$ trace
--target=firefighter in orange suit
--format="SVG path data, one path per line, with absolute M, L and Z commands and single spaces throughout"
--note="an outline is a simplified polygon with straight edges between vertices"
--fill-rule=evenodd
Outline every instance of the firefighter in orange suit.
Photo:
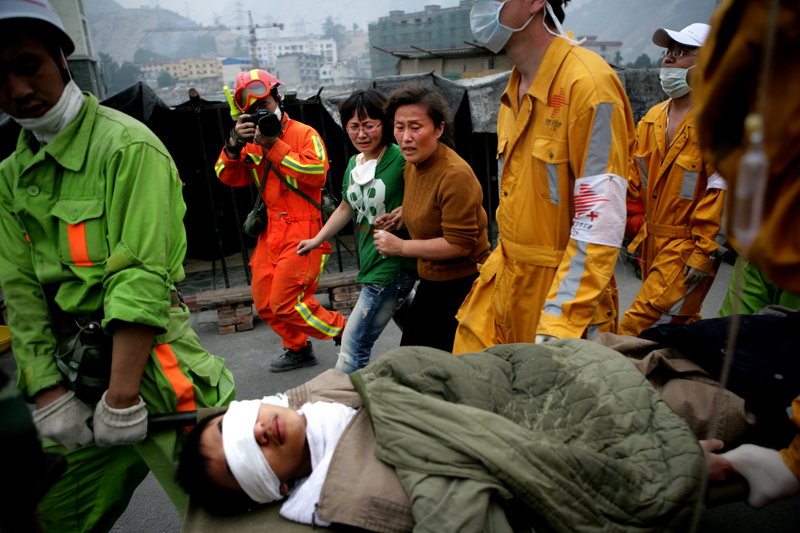
M 629 237 L 635 237 L 628 250 L 632 253 L 641 245 L 642 286 L 633 303 L 620 322 L 620 333 L 635 336 L 655 325 L 670 323 L 690 323 L 700 319 L 699 311 L 712 283 L 719 265 L 724 235 L 720 233 L 726 185 L 724 181 L 702 157 L 695 126 L 690 90 L 686 78 L 694 64 L 697 52 L 708 34 L 709 25 L 695 22 L 679 32 L 660 28 L 654 33 L 653 43 L 665 48 L 661 74 L 662 86 L 671 99 L 653 107 L 638 124 L 634 153 L 636 164 L 631 167 L 628 190 L 628 205 L 644 205 L 644 217 L 636 216 L 634 209 L 629 209 Z
M 600 56 L 577 45 L 561 28 L 564 0 L 521 2 L 510 0 L 503 2 L 476 2 L 471 15 L 472 31 L 479 43 L 498 53 L 504 46 L 515 65 L 501 102 L 498 123 L 498 167 L 500 195 L 497 217 L 500 233 L 497 247 L 480 269 L 480 275 L 457 315 L 459 321 L 453 353 L 474 352 L 495 344 L 544 341 L 554 338 L 591 338 L 604 331 L 616 332 L 618 306 L 614 270 L 625 227 L 625 192 L 634 126 L 630 105 L 618 77 Z
M 253 183 L 260 187 L 262 179 L 266 179 L 262 196 L 269 222 L 267 227 L 260 235 L 250 263 L 253 275 L 252 290 L 257 313 L 283 338 L 284 354 L 270 363 L 270 371 L 280 372 L 318 364 L 307 336 L 323 339 L 339 338 L 347 321 L 341 314 L 324 309 L 314 297 L 320 274 L 330 253 L 330 245 L 326 244 L 304 257 L 297 256 L 296 249 L 300 241 L 314 237 L 322 227 L 320 210 L 287 186 L 276 174 L 275 169 L 292 185 L 319 203 L 329 164 L 324 145 L 319 135 L 313 128 L 293 120 L 284 112 L 278 88 L 282 83 L 266 71 L 253 70 L 238 74 L 234 101 L 241 112 L 250 113 L 265 109 L 278 115 L 282 130 L 273 138 L 267 138 L 253 123 L 245 121 L 247 113 L 239 117 L 215 166 L 216 174 L 222 182 L 232 186 L 247 186 Z

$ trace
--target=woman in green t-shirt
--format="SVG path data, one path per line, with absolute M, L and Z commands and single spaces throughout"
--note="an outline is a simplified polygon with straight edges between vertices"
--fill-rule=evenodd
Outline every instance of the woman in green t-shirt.
M 402 331 L 414 294 L 414 285 L 416 278 L 416 259 L 410 258 L 380 256 L 374 245 L 375 218 L 401 206 L 403 202 L 405 160 L 396 144 L 391 144 L 393 130 L 382 109 L 387 99 L 377 90 L 368 89 L 356 92 L 340 104 L 341 123 L 359 154 L 351 158 L 343 179 L 342 202 L 316 236 L 300 242 L 296 252 L 302 256 L 317 248 L 337 233 L 355 216 L 361 265 L 357 281 L 365 285 L 343 332 L 341 350 L 336 369 L 349 373 L 364 367 L 369 363 L 372 345 L 392 318 Z

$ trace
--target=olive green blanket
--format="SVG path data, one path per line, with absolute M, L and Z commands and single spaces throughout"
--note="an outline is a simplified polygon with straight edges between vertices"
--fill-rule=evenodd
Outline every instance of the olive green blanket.
M 445 532 L 506 532 L 533 527 L 535 531 L 598 532 L 683 531 L 699 494 L 700 476 L 704 472 L 702 452 L 694 435 L 625 357 L 596 343 L 566 338 L 541 345 L 521 344 L 496 346 L 475 354 L 451 355 L 431 348 L 406 347 L 393 350 L 351 377 L 370 414 L 377 441 L 376 456 L 394 467 L 412 503 L 416 531 Z

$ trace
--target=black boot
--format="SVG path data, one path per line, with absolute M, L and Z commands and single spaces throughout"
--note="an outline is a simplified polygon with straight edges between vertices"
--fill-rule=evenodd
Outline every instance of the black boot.
M 285 349 L 284 353 L 277 359 L 270 363 L 269 370 L 276 373 L 288 371 L 300 368 L 314 366 L 318 364 L 318 360 L 314 354 L 311 342 L 308 341 L 306 347 L 296 351 L 295 350 Z

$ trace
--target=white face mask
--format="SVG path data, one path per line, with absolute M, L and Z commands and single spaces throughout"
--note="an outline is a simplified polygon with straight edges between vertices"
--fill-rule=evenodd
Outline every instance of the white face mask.
M 471 9 L 470 22 L 472 32 L 477 42 L 481 45 L 495 53 L 499 53 L 514 33 L 525 29 L 534 17 L 531 17 L 520 29 L 513 29 L 503 25 L 499 21 L 499 15 L 501 10 L 505 4 L 491 0 L 477 0 Z
M 50 142 L 77 117 L 85 101 L 85 97 L 74 81 L 70 80 L 66 85 L 57 103 L 43 115 L 37 118 L 21 119 L 14 119 L 20 126 L 32 132 L 35 138 L 43 145 Z
M 681 97 L 689 93 L 692 89 L 688 84 L 686 78 L 688 72 L 693 66 L 686 69 L 678 68 L 661 68 L 660 73 L 661 86 L 665 93 L 673 99 Z

